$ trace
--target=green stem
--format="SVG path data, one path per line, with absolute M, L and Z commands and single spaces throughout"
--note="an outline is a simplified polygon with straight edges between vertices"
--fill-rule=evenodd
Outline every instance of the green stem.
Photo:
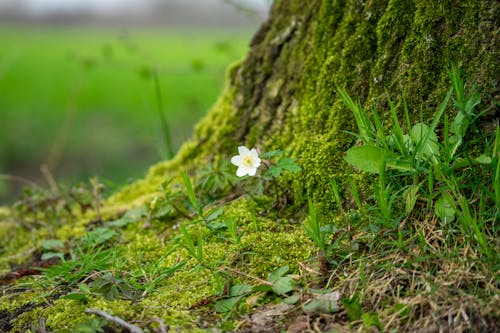
M 155 94 L 157 105 L 157 109 L 160 122 L 162 130 L 163 137 L 166 150 L 166 158 L 169 159 L 173 158 L 174 154 L 171 137 L 170 128 L 165 112 L 164 113 L 163 101 L 160 82 L 158 74 L 155 69 L 153 72 L 153 79 L 155 87 Z

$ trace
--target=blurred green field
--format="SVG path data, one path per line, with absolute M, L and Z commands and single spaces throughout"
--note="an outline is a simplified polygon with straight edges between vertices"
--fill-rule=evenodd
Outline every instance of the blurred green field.
M 43 183 L 40 170 L 41 164 L 48 164 L 56 179 L 68 182 L 85 180 L 94 175 L 117 184 L 122 184 L 132 177 L 141 177 L 149 165 L 164 158 L 166 153 L 157 111 L 157 96 L 151 74 L 153 69 L 158 74 L 163 104 L 172 132 L 172 139 L 176 149 L 190 135 L 193 125 L 215 102 L 224 81 L 226 66 L 245 55 L 251 31 L 182 30 L 142 29 L 135 31 L 121 31 L 109 28 L 43 27 L 36 26 L 20 27 L 0 26 L 0 174 L 14 175 Z M 0 203 L 11 201 L 21 185 L 19 181 L 0 180 Z

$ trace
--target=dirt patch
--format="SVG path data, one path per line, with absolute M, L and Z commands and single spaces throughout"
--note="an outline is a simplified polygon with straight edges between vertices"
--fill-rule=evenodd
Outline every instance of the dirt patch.
M 12 312 L 11 312 L 4 310 L 0 310 L 0 331 L 3 332 L 9 332 L 13 327 L 12 321 L 16 318 L 21 314 L 27 311 L 29 311 L 39 306 L 43 305 L 44 304 L 39 304 L 27 303 L 16 310 Z
M 8 284 L 21 278 L 26 276 L 37 275 L 41 273 L 40 269 L 49 267 L 59 262 L 59 258 L 53 258 L 46 260 L 36 260 L 29 263 L 16 266 L 13 266 L 10 272 L 4 276 L 0 277 L 0 287 Z
M 261 332 L 265 333 L 280 332 L 285 328 L 288 333 L 296 333 L 313 331 L 316 332 L 326 332 L 333 331 L 343 333 L 352 331 L 344 327 L 347 321 L 347 315 L 343 310 L 338 313 L 332 314 L 317 313 L 319 314 L 307 314 L 295 306 L 282 303 L 279 304 L 267 305 L 249 315 L 244 318 L 244 322 L 236 332 L 239 333 L 248 333 Z

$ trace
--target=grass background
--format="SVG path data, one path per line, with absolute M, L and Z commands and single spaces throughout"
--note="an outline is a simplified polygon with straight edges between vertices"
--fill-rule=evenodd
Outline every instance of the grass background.
M 175 30 L 145 28 L 126 31 L 115 28 L 93 28 L 50 26 L 0 26 L 0 174 L 9 174 L 44 183 L 40 170 L 41 164 L 47 164 L 56 179 L 72 183 L 95 175 L 119 186 L 132 177 L 140 177 L 149 165 L 165 157 L 165 152 L 157 110 L 156 97 L 151 71 L 157 71 L 160 82 L 163 104 L 171 129 L 175 149 L 190 135 L 193 125 L 213 104 L 222 86 L 227 65 L 245 55 L 252 31 L 195 29 Z M 18 195 L 22 182 L 0 180 L 0 203 L 10 202 Z

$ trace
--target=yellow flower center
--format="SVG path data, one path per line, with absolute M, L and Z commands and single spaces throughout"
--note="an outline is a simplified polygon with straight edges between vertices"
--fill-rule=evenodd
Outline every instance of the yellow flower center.
M 251 156 L 250 156 L 246 155 L 248 156 L 244 156 L 241 161 L 241 164 L 246 167 L 251 167 L 253 166 L 253 162 Z

